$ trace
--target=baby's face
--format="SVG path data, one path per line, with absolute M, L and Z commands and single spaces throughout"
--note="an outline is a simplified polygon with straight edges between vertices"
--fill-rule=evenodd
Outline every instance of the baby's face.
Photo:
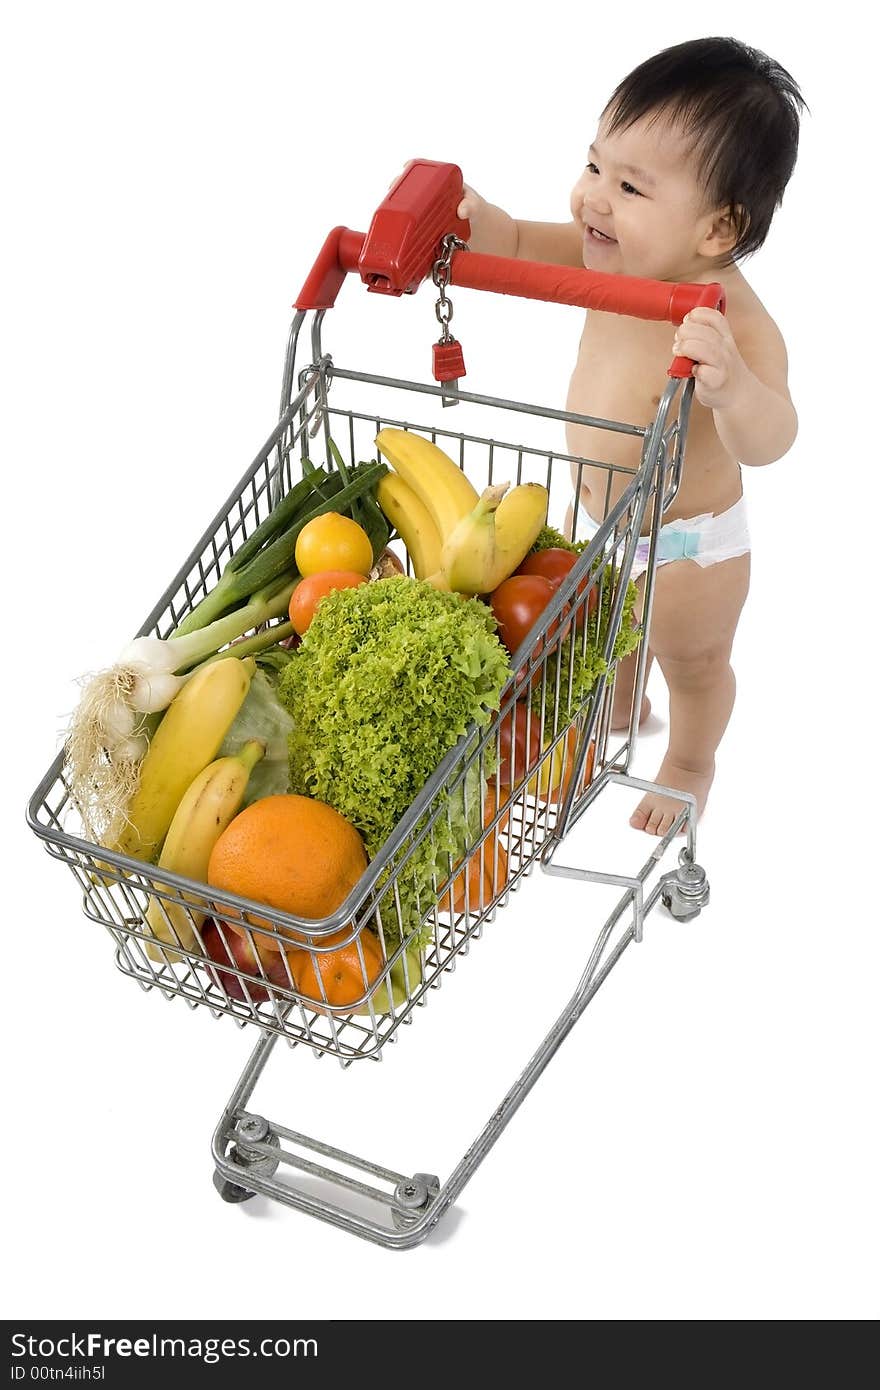
M 605 122 L 601 122 L 584 170 L 570 197 L 572 214 L 584 227 L 583 262 L 588 269 L 672 281 L 687 281 L 711 277 L 712 257 L 721 254 L 721 248 L 705 239 L 714 219 L 704 204 L 704 192 L 697 183 L 693 159 L 681 134 L 663 118 L 650 125 L 647 117 L 610 137 Z M 606 242 L 591 234 L 594 228 L 614 239 Z

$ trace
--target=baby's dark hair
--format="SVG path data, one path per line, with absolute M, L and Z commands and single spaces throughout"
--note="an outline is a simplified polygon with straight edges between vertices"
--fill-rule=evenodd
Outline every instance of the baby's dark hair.
M 690 141 L 699 176 L 705 187 L 707 206 L 729 210 L 737 237 L 727 264 L 753 254 L 765 241 L 773 216 L 796 164 L 800 109 L 807 106 L 792 76 L 769 56 L 727 36 L 695 39 L 663 50 L 634 69 L 616 88 L 603 111 L 609 134 L 626 129 L 645 115 L 668 116 Z

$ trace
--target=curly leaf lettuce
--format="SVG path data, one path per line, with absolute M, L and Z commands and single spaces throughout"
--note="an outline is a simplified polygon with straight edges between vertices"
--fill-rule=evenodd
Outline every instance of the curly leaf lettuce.
M 376 855 L 442 758 L 472 724 L 485 725 L 499 705 L 500 691 L 509 673 L 508 657 L 498 638 L 493 614 L 481 601 L 438 590 L 425 582 L 397 575 L 351 589 L 334 591 L 321 602 L 299 648 L 279 679 L 278 696 L 295 722 L 288 741 L 291 791 L 326 801 L 361 832 L 369 856 Z M 416 930 L 432 903 L 429 885 L 445 852 L 459 858 L 469 831 L 462 809 L 453 804 L 415 853 L 401 881 L 401 905 L 406 933 Z M 439 874 L 438 883 L 448 874 L 448 860 Z
M 567 722 L 576 716 L 599 677 L 608 670 L 602 654 L 607 638 L 615 587 L 609 582 L 603 586 L 601 602 L 596 611 L 588 617 L 585 649 L 580 634 L 564 639 L 559 650 L 548 657 L 546 663 L 547 671 L 543 731 L 545 737 L 552 737 Z M 634 609 L 639 595 L 635 583 L 630 581 L 627 586 L 619 631 L 614 644 L 612 656 L 615 663 L 635 650 L 641 640 L 642 628 L 634 622 Z M 541 717 L 541 693 L 539 684 L 532 692 L 530 703 L 534 712 Z M 557 672 L 559 670 L 559 707 L 554 729 L 554 712 Z

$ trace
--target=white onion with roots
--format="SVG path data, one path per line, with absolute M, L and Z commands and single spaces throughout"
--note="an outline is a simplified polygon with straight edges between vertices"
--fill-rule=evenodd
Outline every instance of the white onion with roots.
M 70 723 L 65 748 L 72 797 L 79 810 L 86 836 L 99 844 L 112 844 L 119 836 L 127 821 L 127 810 L 139 783 L 140 765 L 148 746 L 144 731 L 147 721 L 144 713 L 135 710 L 130 703 L 130 693 L 140 673 L 120 665 L 84 679 L 82 696 Z

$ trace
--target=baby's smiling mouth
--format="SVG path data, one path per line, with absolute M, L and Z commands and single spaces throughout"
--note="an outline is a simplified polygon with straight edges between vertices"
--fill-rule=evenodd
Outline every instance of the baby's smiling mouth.
M 587 224 L 586 230 L 587 234 L 592 240 L 602 242 L 608 244 L 617 244 L 615 239 L 608 236 L 597 229 Z

